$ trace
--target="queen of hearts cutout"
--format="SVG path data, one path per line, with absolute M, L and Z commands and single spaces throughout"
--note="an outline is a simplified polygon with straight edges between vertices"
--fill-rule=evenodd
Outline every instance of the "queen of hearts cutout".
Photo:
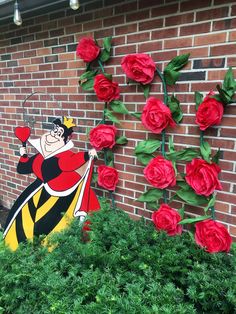
M 18 174 L 27 174 L 34 173 L 37 179 L 26 188 L 18 198 L 11 209 L 8 216 L 5 227 L 4 236 L 5 242 L 12 250 L 16 250 L 20 242 L 27 240 L 33 240 L 34 236 L 46 235 L 47 236 L 54 232 L 58 232 L 66 228 L 73 217 L 78 217 L 82 221 L 90 211 L 98 210 L 100 206 L 96 196 L 90 186 L 93 164 L 93 160 L 96 155 L 96 150 L 93 149 L 87 152 L 81 152 L 75 153 L 71 151 L 74 145 L 70 137 L 73 131 L 74 124 L 72 119 L 64 118 L 63 124 L 59 118 L 53 121 L 54 128 L 49 132 L 36 139 L 30 139 L 29 142 L 39 152 L 31 157 L 28 157 L 26 146 L 20 148 L 20 157 L 17 169 Z

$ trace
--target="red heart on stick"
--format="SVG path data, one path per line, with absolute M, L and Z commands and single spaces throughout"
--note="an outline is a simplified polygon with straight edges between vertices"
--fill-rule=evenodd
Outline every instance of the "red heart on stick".
M 29 127 L 16 127 L 14 131 L 15 134 L 18 139 L 23 143 L 27 141 L 30 135 L 31 131 Z

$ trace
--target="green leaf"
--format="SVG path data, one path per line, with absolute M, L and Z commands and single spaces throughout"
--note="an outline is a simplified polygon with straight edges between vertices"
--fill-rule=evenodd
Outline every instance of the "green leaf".
M 85 72 L 81 75 L 79 79 L 81 80 L 79 81 L 82 81 L 88 79 L 94 78 L 97 73 L 97 71 L 88 71 L 86 72 Z
M 180 107 L 180 103 L 178 99 L 173 95 L 170 97 L 168 97 L 168 105 L 171 111 L 172 115 L 172 117 L 176 123 L 180 123 L 183 117 L 183 113 Z
M 98 174 L 97 173 L 93 173 L 92 176 L 92 182 L 95 183 L 97 182 L 98 178 Z
M 199 195 L 196 194 L 192 189 L 190 190 L 181 189 L 176 192 L 176 193 L 178 196 L 179 197 L 187 203 L 191 205 L 198 206 L 204 205 L 204 204 L 208 203 L 208 199 L 206 197 Z
M 141 84 L 142 88 L 143 88 L 144 96 L 146 99 L 149 97 L 150 88 L 150 84 L 144 85 Z
M 190 54 L 183 54 L 178 56 L 177 56 L 170 61 L 167 65 L 164 70 L 164 76 L 167 84 L 170 85 L 174 85 L 175 83 L 178 79 L 180 75 L 179 70 L 181 70 L 188 62 L 188 61 Z
M 105 37 L 103 41 L 103 45 L 104 49 L 108 51 L 109 52 L 110 52 L 112 44 L 111 45 L 112 39 L 111 35 L 110 37 Z
M 106 165 L 112 167 L 114 166 L 114 152 L 113 154 L 112 150 L 108 149 L 105 149 L 104 152 L 104 156 L 106 161 Z
M 120 123 L 119 119 L 116 118 L 110 110 L 106 109 L 104 111 L 105 115 L 108 119 L 114 123 L 120 124 Z
M 216 195 L 212 195 L 208 203 L 207 207 L 204 208 L 204 211 L 207 212 L 208 211 L 210 207 L 214 206 L 216 201 Z
M 183 225 L 183 224 L 194 223 L 205 220 L 211 218 L 211 216 L 207 215 L 205 216 L 201 216 L 193 218 L 187 218 L 179 222 L 178 224 Z
M 94 78 L 90 79 L 86 79 L 88 80 L 83 83 L 80 83 L 80 87 L 81 86 L 83 90 L 87 91 L 89 90 L 93 90 L 94 88 Z
M 184 218 L 185 209 L 184 206 L 178 210 L 179 213 L 182 219 Z
M 222 87 L 228 94 L 231 98 L 233 97 L 234 93 L 236 90 L 236 80 L 235 82 L 234 77 L 232 67 L 230 67 L 227 72 L 224 79 Z
M 181 181 L 177 180 L 177 184 L 180 188 L 181 187 L 182 190 L 192 190 L 190 186 L 185 182 L 187 181 Z
M 219 164 L 220 154 L 221 153 L 220 148 L 219 148 L 215 155 L 212 157 L 212 162 L 217 163 L 215 164 Z
M 185 148 L 187 149 L 177 151 L 170 153 L 166 153 L 166 158 L 173 161 L 179 160 L 190 161 L 194 158 L 199 157 L 200 155 L 199 151 L 195 149 L 191 148 Z
M 173 136 L 169 136 L 169 140 L 168 145 L 169 151 L 170 153 L 174 153 L 175 152 L 173 140 Z
M 114 112 L 120 113 L 123 114 L 129 114 L 129 112 L 125 105 L 122 101 L 118 100 L 112 100 L 114 101 L 110 102 L 110 106 Z
M 112 81 L 112 74 L 110 74 L 103 72 L 103 74 L 108 80 Z
M 216 87 L 219 93 L 220 99 L 221 99 L 220 101 L 224 103 L 222 104 L 228 105 L 226 104 L 232 103 L 231 96 L 223 89 L 218 85 Z
M 147 208 L 150 209 L 157 209 L 158 206 L 157 201 L 153 201 L 155 202 L 146 202 L 147 204 Z
M 209 163 L 210 163 L 211 147 L 209 143 L 205 141 L 200 145 L 200 151 L 203 158 L 205 160 Z
M 195 91 L 195 97 L 196 109 L 197 111 L 199 106 L 203 101 L 203 94 L 199 93 L 201 92 Z
M 135 150 L 135 154 L 145 153 L 146 154 L 151 154 L 157 150 L 160 147 L 161 143 L 159 140 L 154 140 L 150 139 L 148 140 L 142 141 L 136 146 Z
M 138 160 L 139 161 L 144 165 L 146 166 L 154 157 L 153 155 L 142 153 L 138 153 L 140 154 L 136 154 L 136 156 Z
M 134 112 L 130 114 L 139 120 L 141 120 L 141 117 L 142 113 L 140 112 Z
M 101 53 L 99 59 L 103 62 L 107 62 L 105 61 L 109 60 L 110 56 L 110 51 L 108 51 L 104 49 Z
M 128 139 L 124 136 L 121 136 L 116 139 L 116 144 L 121 145 L 127 144 L 128 143 Z
M 179 72 L 171 70 L 165 70 L 164 72 L 164 76 L 167 84 L 171 86 L 174 85 L 179 78 L 180 74 Z
M 88 90 L 93 90 L 94 82 L 94 78 L 97 72 L 92 71 L 89 71 L 85 72 L 80 76 L 79 83 L 82 88 L 87 91 Z
M 137 200 L 137 201 L 144 202 L 153 202 L 158 200 L 162 197 L 163 193 L 163 191 L 155 188 L 152 188 L 150 189 L 146 192 L 143 193 Z

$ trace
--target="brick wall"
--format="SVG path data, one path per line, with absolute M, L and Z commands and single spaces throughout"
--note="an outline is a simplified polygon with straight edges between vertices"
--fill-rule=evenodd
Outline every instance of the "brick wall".
M 19 28 L 12 23 L 0 26 L 0 101 L 1 115 L 0 119 L 1 131 L 0 137 L 1 163 L 1 201 L 4 207 L 9 208 L 22 190 L 34 177 L 16 175 L 19 143 L 13 134 L 14 126 L 23 125 L 23 99 L 33 91 L 39 91 L 53 95 L 56 101 L 51 101 L 49 96 L 41 95 L 32 97 L 25 105 L 27 116 L 36 119 L 32 136 L 40 136 L 42 128 L 48 128 L 53 116 L 68 115 L 75 118 L 78 125 L 77 134 L 74 138 L 77 147 L 81 150 L 89 148 L 85 128 L 93 126 L 101 118 L 103 106 L 91 92 L 84 92 L 78 85 L 78 78 L 84 70 L 84 63 L 75 56 L 76 45 L 81 36 L 90 35 L 101 41 L 104 36 L 113 36 L 113 56 L 106 66 L 106 71 L 112 74 L 121 87 L 121 97 L 130 111 L 141 111 L 145 102 L 141 89 L 135 85 L 128 85 L 120 66 L 121 57 L 129 53 L 141 52 L 150 54 L 161 70 L 169 60 L 179 54 L 191 52 L 190 61 L 184 70 L 177 85 L 168 91 L 176 93 L 185 114 L 182 124 L 176 127 L 172 133 L 177 148 L 185 147 L 189 145 L 199 146 L 199 129 L 194 123 L 195 110 L 194 92 L 199 91 L 205 94 L 211 89 L 215 89 L 216 84 L 221 82 L 229 66 L 236 67 L 236 1 L 216 0 L 200 0 L 196 1 L 146 0 L 116 1 L 100 0 L 83 3 L 80 10 L 75 12 L 68 8 L 23 20 L 23 25 Z M 115 195 L 117 205 L 129 213 L 132 217 L 143 216 L 150 218 L 151 212 L 141 203 L 134 201 L 148 187 L 143 175 L 143 167 L 134 156 L 134 148 L 139 141 L 152 137 L 136 119 L 129 116 L 118 116 L 122 121 L 118 135 L 124 135 L 130 140 L 126 146 L 115 149 L 115 167 L 120 171 L 120 180 Z M 213 147 L 222 149 L 220 164 L 222 171 L 220 177 L 224 189 L 217 193 L 216 214 L 218 219 L 227 225 L 231 234 L 236 238 L 236 224 L 235 145 L 236 105 L 228 105 L 221 126 L 206 131 L 206 138 Z M 156 78 L 151 90 L 151 96 L 162 97 L 161 83 Z M 187 206 L 189 212 L 199 214 L 202 210 Z

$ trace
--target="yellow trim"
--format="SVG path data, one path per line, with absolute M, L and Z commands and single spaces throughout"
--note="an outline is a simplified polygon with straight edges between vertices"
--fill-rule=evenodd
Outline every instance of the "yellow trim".
M 16 233 L 16 219 L 12 224 L 5 237 L 5 242 L 7 246 L 9 246 L 10 249 L 14 251 L 17 249 L 19 244 L 18 241 Z

